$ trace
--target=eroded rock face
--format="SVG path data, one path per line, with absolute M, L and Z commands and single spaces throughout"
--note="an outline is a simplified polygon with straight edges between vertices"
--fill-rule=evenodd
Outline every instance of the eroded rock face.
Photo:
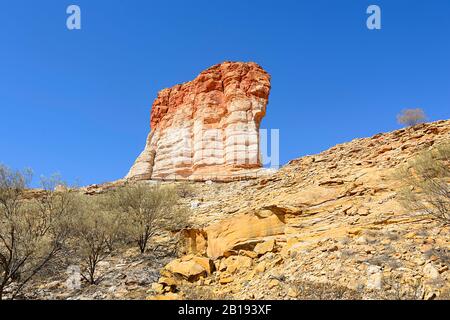
M 270 76 L 256 63 L 226 62 L 203 71 L 195 80 L 160 91 L 152 106 L 151 119 L 151 131 L 147 139 L 146 147 L 130 170 L 126 178 L 138 180 L 157 179 L 176 179 L 225 180 L 235 176 L 239 176 L 261 167 L 259 144 L 259 129 L 261 120 L 265 114 L 270 88 Z
M 206 252 L 208 257 L 217 258 L 225 255 L 228 251 L 236 249 L 240 247 L 253 246 L 260 242 L 266 237 L 284 234 L 285 228 L 284 216 L 273 214 L 266 216 L 262 216 L 253 214 L 237 215 L 229 219 L 223 220 L 218 223 L 208 226 L 205 230 L 207 234 L 208 240 Z

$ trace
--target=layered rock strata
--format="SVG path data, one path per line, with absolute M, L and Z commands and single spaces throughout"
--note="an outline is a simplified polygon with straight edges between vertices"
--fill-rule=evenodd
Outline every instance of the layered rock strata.
M 166 179 L 225 180 L 255 174 L 254 170 L 262 167 L 260 156 L 259 129 L 261 121 L 265 114 L 270 90 L 270 75 L 255 63 L 226 62 L 214 66 L 201 73 L 195 80 L 160 91 L 152 106 L 151 117 L 151 131 L 148 136 L 145 148 L 133 165 L 126 178 L 135 180 Z

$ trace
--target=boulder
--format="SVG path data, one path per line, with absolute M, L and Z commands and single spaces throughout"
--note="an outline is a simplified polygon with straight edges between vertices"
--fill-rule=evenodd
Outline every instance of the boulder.
M 271 236 L 284 234 L 285 228 L 285 220 L 283 215 L 272 213 L 266 213 L 262 217 L 258 212 L 240 215 L 226 219 L 205 228 L 207 235 L 207 256 L 211 258 L 223 257 L 225 253 L 237 248 L 240 249 L 250 249 L 266 238 Z
M 206 244 L 207 246 L 206 237 L 207 237 L 206 232 L 200 229 L 185 229 L 180 232 L 181 237 L 184 239 L 184 251 L 186 254 L 203 255 L 206 251 Z
M 275 242 L 273 239 L 271 240 L 260 243 L 257 244 L 254 249 L 255 250 L 253 251 L 259 255 L 263 255 L 269 252 L 273 252 L 275 246 Z
M 194 281 L 198 280 L 201 276 L 205 276 L 210 275 L 213 270 L 213 264 L 210 259 L 207 258 L 190 255 L 172 261 L 166 265 L 164 269 L 175 275 L 181 276 L 185 279 L 189 281 Z
M 423 271 L 424 275 L 426 278 L 434 280 L 434 279 L 438 279 L 440 275 L 439 271 L 430 263 L 428 263 L 423 267 Z
M 267 262 L 263 261 L 262 261 L 258 263 L 255 268 L 255 272 L 259 273 L 263 273 L 266 269 L 267 265 Z
M 172 277 L 160 277 L 158 283 L 163 285 L 170 286 L 175 286 L 177 285 L 177 281 Z
M 222 271 L 226 270 L 230 274 L 234 273 L 239 270 L 247 269 L 251 267 L 253 262 L 251 258 L 244 256 L 231 256 L 223 260 L 222 258 L 222 260 L 220 264 L 220 269 L 218 270 Z
M 240 250 L 239 253 L 239 255 L 242 255 L 253 259 L 258 257 L 258 254 L 256 252 L 247 250 Z
M 153 291 L 157 294 L 162 294 L 164 291 L 164 286 L 162 284 L 158 283 L 153 283 L 151 286 L 152 291 Z
M 231 275 L 227 273 L 223 273 L 220 278 L 219 281 L 220 284 L 226 284 L 230 283 L 234 281 L 234 277 Z
M 382 274 L 381 267 L 374 265 L 369 265 L 367 269 L 367 278 L 368 276 L 367 283 L 367 288 L 373 290 L 381 290 L 382 286 Z
M 280 285 L 280 281 L 276 279 L 273 279 L 269 281 L 268 285 L 269 289 L 271 289 Z

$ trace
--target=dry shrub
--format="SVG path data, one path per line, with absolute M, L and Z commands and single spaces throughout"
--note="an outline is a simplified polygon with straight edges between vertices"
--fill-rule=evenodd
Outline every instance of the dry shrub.
M 73 225 L 74 237 L 74 248 L 81 265 L 81 276 L 92 285 L 98 283 L 99 279 L 96 275 L 98 264 L 107 257 L 114 242 L 118 239 L 117 235 L 119 231 L 117 227 L 117 215 L 113 212 L 106 210 L 102 205 L 102 196 L 90 196 L 80 195 L 78 198 L 79 209 L 77 213 L 77 223 Z
M 110 202 L 120 211 L 125 215 L 126 224 L 124 223 L 128 237 L 137 243 L 141 253 L 145 252 L 150 238 L 155 235 L 158 231 L 165 230 L 173 231 L 182 229 L 187 226 L 188 214 L 186 210 L 178 207 L 178 196 L 176 188 L 169 186 L 151 186 L 142 184 L 129 185 L 114 191 L 110 196 Z
M 185 284 L 180 288 L 180 292 L 181 292 L 185 300 L 230 300 L 233 298 L 229 295 L 224 293 L 216 293 L 209 287 L 196 284 Z
M 447 224 L 450 222 L 450 142 L 445 142 L 440 144 L 428 151 L 423 151 L 410 162 L 409 165 L 399 170 L 397 177 L 403 182 L 404 186 L 400 193 L 400 202 L 405 209 L 414 212 L 428 214 Z
M 132 242 L 137 243 L 142 253 L 145 251 L 152 236 L 163 230 L 179 230 L 186 227 L 188 216 L 187 211 L 180 208 L 178 204 L 179 196 L 175 187 L 153 186 L 142 184 L 133 184 L 103 194 L 92 196 L 80 194 L 65 187 L 58 177 L 41 180 L 43 190 L 30 200 L 26 189 L 32 175 L 28 172 L 13 171 L 0 165 L 0 300 L 4 297 L 5 289 L 8 289 L 8 297 L 15 298 L 32 278 L 44 271 L 57 267 L 61 268 L 55 258 L 62 258 L 64 253 L 81 264 L 81 276 L 91 284 L 99 283 L 98 264 L 114 250 Z
M 162 229 L 175 230 L 183 228 L 187 219 L 187 212 L 177 208 L 178 197 L 175 188 L 170 187 L 152 186 L 142 183 L 125 186 L 100 195 L 92 196 L 82 195 L 78 196 L 79 208 L 77 215 L 77 222 L 74 226 L 74 247 L 81 264 L 82 276 L 89 284 L 97 284 L 101 278 L 98 274 L 98 264 L 106 258 L 113 250 L 118 249 L 132 242 L 137 244 L 142 254 L 149 247 L 149 239 Z
M 373 299 L 382 300 L 421 300 L 424 294 L 423 287 L 423 283 L 421 279 L 409 278 L 406 283 L 401 279 L 401 275 L 396 276 L 392 275 L 388 277 L 383 277 L 383 283 L 382 290 L 377 291 L 369 293 L 369 298 Z
M 11 300 L 20 294 L 25 285 L 56 257 L 63 249 L 72 229 L 72 218 L 76 209 L 73 194 L 66 188 L 61 188 L 57 191 L 53 191 L 62 183 L 55 177 L 48 179 L 43 178 L 41 183 L 44 190 L 39 198 L 26 200 L 24 196 L 28 184 L 31 179 L 31 175 L 29 171 L 24 172 L 14 171 L 4 166 L 0 166 L 0 300 L 2 299 L 6 288 L 13 284 L 9 291 Z
M 432 259 L 437 258 L 440 262 L 448 267 L 450 267 L 450 250 L 449 248 L 441 247 L 436 247 L 424 252 L 424 257 L 427 259 Z
M 438 300 L 450 300 L 450 289 L 446 289 L 442 292 L 441 293 L 437 299 Z
M 361 295 L 358 291 L 347 288 L 347 287 L 332 283 L 321 283 L 302 280 L 294 282 L 293 287 L 297 294 L 297 299 L 302 300 L 356 300 L 363 299 Z
M 388 266 L 393 269 L 397 269 L 403 266 L 402 262 L 400 260 L 396 259 L 393 257 L 388 253 L 383 253 L 376 255 L 366 260 L 366 262 L 372 265 L 381 266 L 379 267 Z
M 422 282 L 415 279 L 411 279 L 410 283 L 406 284 L 401 282 L 398 278 L 388 277 L 390 278 L 383 278 L 383 287 L 379 290 L 372 290 L 362 287 L 357 290 L 351 289 L 335 283 L 319 283 L 307 281 L 296 281 L 293 286 L 297 294 L 297 299 L 304 300 L 414 300 L 421 299 L 423 295 L 423 289 Z
M 186 182 L 182 182 L 176 185 L 176 191 L 179 197 L 182 198 L 192 198 L 196 195 L 194 185 L 193 187 L 192 183 Z
M 404 109 L 398 116 L 397 114 L 397 119 L 398 123 L 408 126 L 413 126 L 423 122 L 427 119 L 423 110 L 419 108 L 415 108 L 417 109 Z

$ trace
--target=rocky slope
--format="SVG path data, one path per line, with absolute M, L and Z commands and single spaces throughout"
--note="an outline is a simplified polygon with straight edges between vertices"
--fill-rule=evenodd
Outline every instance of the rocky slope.
M 80 291 L 70 293 L 69 298 L 133 298 L 164 299 L 196 298 L 285 299 L 323 298 L 380 299 L 424 299 L 449 298 L 450 280 L 450 228 L 429 217 L 413 212 L 406 212 L 398 203 L 399 182 L 395 177 L 396 170 L 407 163 L 417 152 L 428 148 L 441 141 L 450 140 L 450 119 L 417 126 L 338 145 L 319 154 L 296 159 L 269 177 L 225 183 L 203 182 L 191 182 L 192 191 L 185 194 L 182 205 L 190 207 L 192 228 L 183 231 L 178 235 L 184 238 L 184 246 L 178 256 L 169 256 L 155 264 L 150 257 L 142 257 L 132 251 L 113 257 L 103 269 L 110 276 L 94 290 L 87 285 Z M 42 293 L 31 292 L 41 298 L 68 296 L 60 279 L 57 289 L 47 289 L 49 283 L 46 279 Z M 85 188 L 86 193 L 104 191 L 112 186 Z M 146 281 L 131 281 L 138 275 Z M 158 239 L 163 245 L 170 237 Z
M 270 88 L 270 77 L 261 67 L 254 63 L 226 62 L 205 70 L 193 81 L 162 90 L 153 104 L 151 114 L 151 131 L 147 139 L 145 148 L 125 178 L 138 180 L 163 179 L 180 180 L 184 179 L 203 180 L 227 180 L 249 173 L 248 169 L 261 168 L 259 145 L 259 129 L 260 123 L 265 114 Z
M 437 142 L 450 139 L 450 121 L 435 122 L 338 145 L 320 154 L 294 160 L 271 177 L 231 184 L 216 184 L 202 187 L 192 205 L 196 228 L 186 231 L 187 243 L 186 256 L 169 264 L 162 272 L 160 292 L 167 291 L 167 278 L 190 280 L 207 287 L 217 294 L 225 294 L 240 298 L 295 298 L 301 295 L 301 283 L 329 284 L 348 290 L 361 297 L 380 296 L 395 298 L 433 298 L 447 294 L 450 285 L 449 258 L 450 240 L 449 235 L 450 227 L 442 225 L 431 218 L 411 212 L 405 212 L 398 203 L 399 182 L 394 178 L 396 170 L 420 150 L 429 148 Z M 184 287 L 180 281 L 178 287 Z

